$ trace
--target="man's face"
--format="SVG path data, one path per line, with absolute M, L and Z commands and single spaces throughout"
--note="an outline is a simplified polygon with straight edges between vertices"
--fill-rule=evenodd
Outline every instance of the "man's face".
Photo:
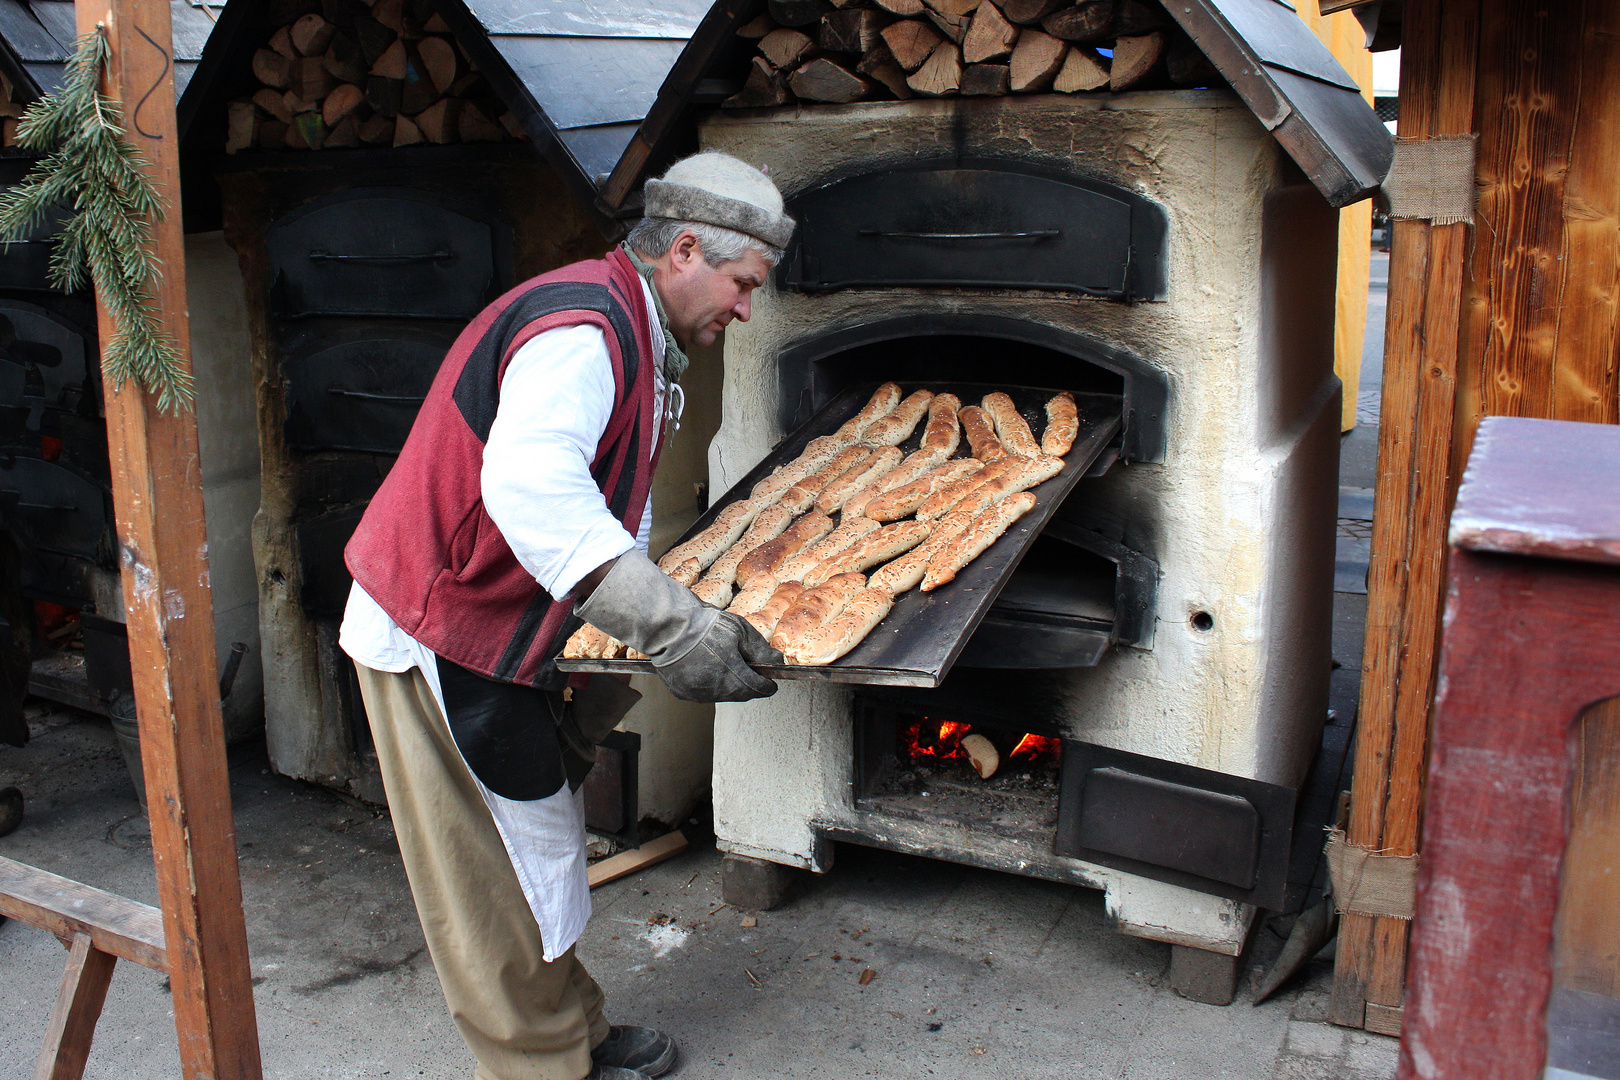
M 731 320 L 748 321 L 752 292 L 765 282 L 770 266 L 757 250 L 750 249 L 743 258 L 712 268 L 704 258 L 696 235 L 683 231 L 664 257 L 658 260 L 654 280 L 665 306 L 671 329 L 682 348 L 710 345 Z

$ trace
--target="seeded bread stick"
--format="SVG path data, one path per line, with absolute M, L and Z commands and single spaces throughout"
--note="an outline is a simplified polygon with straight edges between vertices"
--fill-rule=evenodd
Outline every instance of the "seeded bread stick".
M 883 590 L 892 595 L 897 595 L 917 586 L 921 581 L 929 563 L 937 552 L 960 536 L 972 525 L 975 516 L 952 511 L 939 519 L 927 541 L 896 559 L 882 566 L 871 574 L 868 581 L 869 587 Z
M 949 461 L 910 483 L 890 490 L 867 504 L 866 515 L 880 521 L 895 521 L 910 515 L 918 510 L 928 498 L 946 487 L 982 470 L 984 464 L 976 459 L 969 458 Z
M 1058 474 L 1063 467 L 1063 458 L 1042 456 L 1017 459 L 1023 463 L 1023 467 L 993 479 L 975 488 L 956 504 L 953 509 L 975 514 L 1013 494 L 1030 489 Z
M 773 579 L 768 579 L 742 589 L 737 593 L 732 602 L 725 610 L 731 613 L 746 616 L 753 614 L 762 608 L 769 600 L 778 587 L 778 583 Z
M 895 469 L 862 488 L 847 500 L 841 509 L 844 519 L 860 517 L 873 499 L 895 488 L 909 483 L 944 463 L 948 454 L 937 448 L 922 448 L 907 456 Z
M 880 419 L 891 413 L 901 401 L 902 393 L 897 383 L 887 382 L 877 389 L 864 407 L 830 437 L 841 447 L 852 445 L 860 440 L 867 430 Z
M 1022 460 L 1008 454 L 999 460 L 988 463 L 981 469 L 966 476 L 962 479 L 947 485 L 933 495 L 927 498 L 917 512 L 917 520 L 931 520 L 955 508 L 958 503 L 981 485 L 1022 467 Z
M 783 561 L 827 536 L 834 528 L 832 518 L 819 511 L 812 511 L 794 522 L 779 536 L 757 546 L 738 563 L 736 578 L 740 586 L 746 588 L 758 583 L 775 581 L 774 573 Z
M 710 606 L 724 609 L 731 603 L 734 591 L 730 580 L 706 576 L 695 585 L 692 590 L 699 599 Z
M 838 452 L 849 444 L 839 442 L 829 435 L 811 440 L 799 457 L 785 464 L 757 483 L 750 493 L 750 499 L 760 499 L 773 493 L 783 491 L 816 472 L 830 462 Z
M 911 393 L 890 413 L 873 424 L 862 436 L 862 443 L 873 446 L 896 446 L 908 438 L 926 413 L 934 396 L 931 391 L 924 389 Z
M 687 558 L 667 573 L 673 579 L 689 588 L 699 580 L 702 570 L 702 564 L 695 558 Z
M 856 593 L 865 588 L 866 581 L 863 575 L 856 573 L 839 575 L 817 587 L 807 589 L 785 613 L 774 629 L 769 644 L 779 649 L 792 645 L 798 636 L 836 618 Z
M 895 558 L 925 541 L 932 531 L 932 522 L 906 521 L 886 526 L 875 532 L 845 553 L 825 562 L 805 575 L 804 583 L 813 587 L 843 573 L 861 572 Z
M 960 399 L 954 393 L 937 394 L 930 404 L 928 424 L 921 440 L 921 449 L 940 451 L 942 460 L 955 454 L 961 435 L 958 413 L 961 407 Z
M 1078 413 L 1076 401 L 1070 392 L 1065 391 L 1056 395 L 1048 401 L 1045 408 L 1048 421 L 1041 438 L 1040 448 L 1042 453 L 1050 456 L 1063 457 L 1069 452 L 1078 433 Z
M 972 456 L 989 464 L 1006 457 L 1007 452 L 996 434 L 993 421 L 980 406 L 967 406 L 959 409 L 958 416 L 963 431 L 969 442 Z
M 793 607 L 807 589 L 798 581 L 786 581 L 777 585 L 770 595 L 766 603 L 758 610 L 744 617 L 768 642 L 773 635 L 778 624 L 786 611 Z
M 601 651 L 610 639 L 608 635 L 588 623 L 580 626 L 567 640 L 561 654 L 562 658 L 577 659 L 599 658 Z
M 981 406 L 993 421 L 997 435 L 1003 447 L 1009 452 L 1018 456 L 1031 457 L 1040 454 L 1040 447 L 1027 423 L 1019 413 L 1011 397 L 1003 392 L 993 392 L 982 399 Z
M 857 593 L 839 615 L 828 623 L 799 635 L 783 653 L 789 663 L 810 666 L 826 665 L 848 653 L 866 637 L 892 609 L 894 600 L 886 591 L 868 588 Z
M 920 590 L 928 592 L 952 581 L 959 572 L 993 544 L 1013 523 L 1035 506 L 1035 496 L 1029 492 L 1021 492 L 994 505 L 976 517 L 973 526 L 934 555 L 923 577 Z
M 847 517 L 840 525 L 823 540 L 802 552 L 791 557 L 778 568 L 774 576 L 780 581 L 800 581 L 807 573 L 826 560 L 843 553 L 866 536 L 880 528 L 880 523 L 864 517 Z
M 723 581 L 728 587 L 734 582 L 737 568 L 742 559 L 758 546 L 781 535 L 791 524 L 794 517 L 788 508 L 778 505 L 773 505 L 763 510 L 748 529 L 731 548 L 711 565 L 700 583 L 713 580 Z M 717 605 L 723 607 L 729 604 L 731 598 L 728 592 L 725 604 Z
M 780 499 L 781 495 L 779 491 L 760 497 L 737 501 L 725 507 L 707 528 L 684 543 L 668 551 L 657 561 L 658 568 L 670 574 L 690 558 L 698 559 L 700 569 L 709 566 L 734 544 L 764 509 Z
M 896 447 L 883 447 L 872 454 L 866 461 L 843 474 L 826 487 L 816 499 L 816 509 L 829 514 L 840 510 L 847 499 L 867 485 L 896 468 L 903 458 L 903 453 Z

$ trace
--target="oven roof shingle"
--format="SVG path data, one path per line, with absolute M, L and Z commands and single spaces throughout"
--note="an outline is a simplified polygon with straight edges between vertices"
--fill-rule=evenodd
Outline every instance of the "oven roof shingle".
M 1391 136 L 1344 69 L 1285 0 L 1177 0 L 1164 6 L 1333 206 L 1341 207 L 1371 196 L 1387 174 L 1392 154 Z M 692 107 L 717 99 L 709 90 L 715 80 L 730 76 L 737 84 L 753 47 L 735 36 L 735 29 L 765 10 L 765 0 L 716 0 L 692 35 L 603 189 L 602 199 L 611 210 L 624 211 L 645 177 L 691 145 Z
M 77 31 L 73 0 L 0 0 L 0 66 L 10 69 L 8 73 L 28 101 L 60 88 L 64 67 L 73 50 Z M 224 0 L 170 0 L 174 45 L 174 78 L 177 98 L 182 94 L 202 54 Z

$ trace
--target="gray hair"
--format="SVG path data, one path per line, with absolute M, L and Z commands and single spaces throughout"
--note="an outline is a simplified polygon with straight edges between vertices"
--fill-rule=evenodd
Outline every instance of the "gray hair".
M 695 233 L 705 261 L 712 269 L 742 258 L 751 250 L 758 252 L 772 268 L 778 264 L 784 252 L 744 233 L 710 224 L 661 218 L 644 218 L 629 232 L 626 243 L 645 256 L 653 258 L 665 255 L 683 230 Z

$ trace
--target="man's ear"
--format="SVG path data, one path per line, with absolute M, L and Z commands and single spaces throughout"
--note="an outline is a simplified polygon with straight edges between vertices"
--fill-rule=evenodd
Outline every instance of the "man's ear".
M 672 264 L 684 269 L 701 257 L 701 244 L 696 234 L 690 231 L 684 231 L 677 236 L 670 250 Z

